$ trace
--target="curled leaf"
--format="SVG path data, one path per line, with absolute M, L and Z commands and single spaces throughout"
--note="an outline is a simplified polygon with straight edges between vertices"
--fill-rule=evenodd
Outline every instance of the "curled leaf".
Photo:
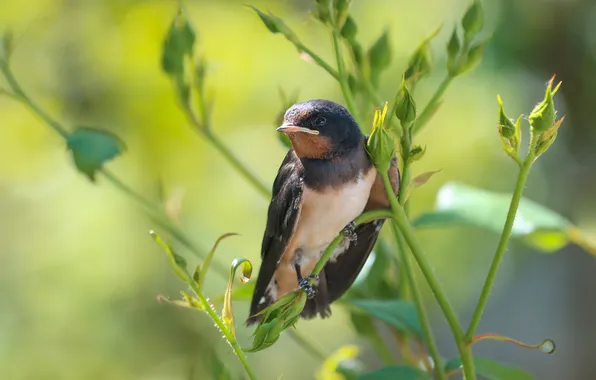
M 218 246 L 221 241 L 228 237 L 233 236 L 240 235 L 237 233 L 225 233 L 218 238 L 214 244 L 212 248 L 206 257 L 203 264 L 198 277 L 198 285 L 200 289 L 204 283 L 204 280 L 211 261 L 216 250 Z
M 233 260 L 231 267 L 229 279 L 224 297 L 224 303 L 222 311 L 222 319 L 229 329 L 231 333 L 235 336 L 235 325 L 232 304 L 232 295 L 234 279 L 236 271 L 240 266 L 241 270 L 241 274 L 240 279 L 242 283 L 247 283 L 250 279 L 252 272 L 252 265 L 250 261 L 244 258 L 237 258 Z

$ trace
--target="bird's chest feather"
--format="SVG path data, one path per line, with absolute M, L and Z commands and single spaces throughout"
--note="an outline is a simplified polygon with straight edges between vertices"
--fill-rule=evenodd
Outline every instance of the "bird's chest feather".
M 369 198 L 371 188 L 376 178 L 376 171 L 373 167 L 364 174 L 359 175 L 356 180 L 337 188 L 329 188 L 319 191 L 305 188 L 303 194 L 303 203 L 296 231 L 296 248 L 300 249 L 308 256 L 319 253 L 324 250 L 327 246 L 347 224 L 361 214 Z

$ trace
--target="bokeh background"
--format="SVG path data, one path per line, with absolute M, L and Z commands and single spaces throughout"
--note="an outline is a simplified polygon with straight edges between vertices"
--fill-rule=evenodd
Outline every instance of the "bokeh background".
M 182 285 L 172 274 L 163 255 L 146 233 L 156 227 L 137 205 L 101 177 L 93 184 L 75 170 L 61 138 L 23 107 L 6 97 L 0 97 L 0 373 L 2 379 L 203 379 L 214 350 L 232 371 L 242 371 L 210 320 L 203 314 L 158 303 L 156 294 L 176 296 Z M 176 1 L 106 0 L 3 0 L 0 4 L 0 29 L 13 28 L 18 39 L 12 67 L 27 92 L 56 118 L 70 126 L 97 126 L 117 133 L 127 144 L 127 152 L 107 167 L 144 196 L 157 200 L 157 182 L 163 180 L 167 195 L 183 194 L 179 222 L 198 244 L 207 249 L 222 232 L 241 233 L 221 243 L 216 259 L 224 264 L 241 255 L 257 263 L 268 203 L 203 138 L 190 128 L 176 104 L 170 82 L 159 68 L 162 39 L 176 10 Z M 439 114 L 417 138 L 428 150 L 415 171 L 442 169 L 414 198 L 413 212 L 432 209 L 437 189 L 449 179 L 498 191 L 511 191 L 517 169 L 502 151 L 496 131 L 497 93 L 502 95 L 509 115 L 528 114 L 554 72 L 565 83 L 557 96 L 559 111 L 567 115 L 555 146 L 537 162 L 525 194 L 566 216 L 596 240 L 596 148 L 596 106 L 596 3 L 589 0 L 485 0 L 487 30 L 493 37 L 481 66 L 452 83 Z M 281 106 L 278 88 L 299 92 L 299 100 L 322 97 L 342 102 L 338 84 L 318 67 L 299 58 L 294 47 L 278 35 L 271 35 L 244 2 L 280 15 L 312 49 L 330 60 L 331 44 L 325 29 L 307 15 L 315 1 L 188 1 L 188 10 L 199 37 L 199 50 L 210 62 L 208 84 L 215 91 L 214 131 L 270 185 L 286 149 L 277 141 L 275 118 Z M 474 351 L 527 369 L 538 379 L 596 379 L 595 258 L 573 245 L 547 256 L 512 241 L 480 328 L 536 343 L 549 336 L 557 342 L 557 354 L 549 356 L 503 343 L 480 343 Z M 424 104 L 444 74 L 446 39 L 468 4 L 468 0 L 429 0 L 421 1 L 355 0 L 351 12 L 360 26 L 359 37 L 367 47 L 389 25 L 394 57 L 381 85 L 384 97 L 392 97 L 411 52 L 421 39 L 443 22 L 443 32 L 432 42 L 438 69 L 421 86 L 416 97 Z M 420 233 L 432 263 L 464 321 L 468 322 L 499 236 L 467 227 Z M 248 356 L 263 379 L 311 379 L 321 364 L 285 336 L 272 349 Z M 300 322 L 299 330 L 332 352 L 345 343 L 362 344 L 362 360 L 372 369 L 381 365 L 366 341 L 357 338 L 345 310 L 336 305 L 332 319 Z M 430 296 L 426 293 L 441 351 L 447 357 L 456 353 L 448 328 Z M 207 279 L 207 292 L 214 297 L 223 293 L 226 281 L 212 272 Z M 235 304 L 238 320 L 246 318 L 248 303 Z M 241 344 L 248 347 L 251 331 L 239 326 Z M 181 251 L 192 264 L 197 261 L 188 251 Z

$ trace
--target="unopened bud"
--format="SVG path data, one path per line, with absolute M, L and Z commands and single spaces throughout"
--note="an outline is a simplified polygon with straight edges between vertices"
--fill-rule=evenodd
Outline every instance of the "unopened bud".
M 284 35 L 284 37 L 294 44 L 299 44 L 300 42 L 298 38 L 294 32 L 283 22 L 283 20 L 277 17 L 272 14 L 266 14 L 262 12 L 256 8 L 252 6 L 247 6 L 255 11 L 264 24 L 272 33 L 276 34 L 278 33 Z
M 501 138 L 503 148 L 506 153 L 517 162 L 521 163 L 518 154 L 521 143 L 521 114 L 518 118 L 515 124 L 507 117 L 504 111 L 503 104 L 500 96 L 498 96 L 499 110 L 498 131 Z
M 395 102 L 395 114 L 402 123 L 410 123 L 415 120 L 416 116 L 416 106 L 415 102 L 408 89 L 406 85 L 405 76 L 402 80 L 402 85 L 400 89 L 397 94 Z
M 540 133 L 546 131 L 552 127 L 555 122 L 556 116 L 556 112 L 554 102 L 554 95 L 558 89 L 561 83 L 558 84 L 554 91 L 552 90 L 552 86 L 554 79 L 554 75 L 549 81 L 547 85 L 544 98 L 532 111 L 529 116 L 529 121 L 533 131 Z
M 455 27 L 453 31 L 452 35 L 447 45 L 448 65 L 448 71 L 451 73 L 457 71 L 455 66 L 458 58 L 460 54 L 461 46 L 457 32 L 457 27 Z
M 382 110 L 378 107 L 375 112 L 372 132 L 368 139 L 366 149 L 376 168 L 381 172 L 386 172 L 388 171 L 393 157 L 395 153 L 395 143 L 388 131 L 384 129 L 385 119 L 388 106 L 386 102 Z

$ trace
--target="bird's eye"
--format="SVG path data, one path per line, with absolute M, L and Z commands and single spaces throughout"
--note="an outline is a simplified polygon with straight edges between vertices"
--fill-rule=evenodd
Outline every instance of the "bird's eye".
M 314 120 L 313 125 L 316 126 L 322 126 L 326 123 L 326 119 L 323 117 L 318 117 Z

